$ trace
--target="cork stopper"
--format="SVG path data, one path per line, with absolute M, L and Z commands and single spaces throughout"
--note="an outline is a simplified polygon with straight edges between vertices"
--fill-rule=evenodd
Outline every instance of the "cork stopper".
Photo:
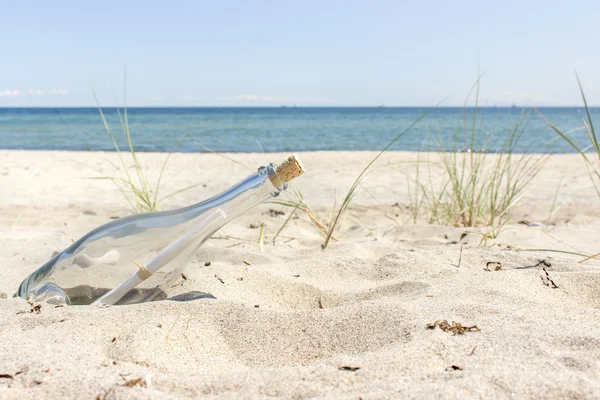
M 276 178 L 283 184 L 289 182 L 299 176 L 303 174 L 305 170 L 302 164 L 295 154 L 293 154 L 276 167 Z

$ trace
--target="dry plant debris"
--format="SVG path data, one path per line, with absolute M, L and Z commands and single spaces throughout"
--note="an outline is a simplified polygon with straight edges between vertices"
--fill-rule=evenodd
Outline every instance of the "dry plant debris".
M 96 400 L 106 400 L 109 396 L 113 394 L 115 390 L 115 385 L 107 390 L 105 390 L 103 394 L 98 394 L 95 399 Z
M 29 313 L 33 313 L 40 314 L 41 312 L 42 304 L 34 304 L 34 302 L 30 299 L 26 302 L 30 305 L 30 309 L 27 311 L 21 310 L 23 311 L 18 311 L 17 314 L 23 314 L 29 312 Z
M 427 324 L 426 327 L 428 329 L 434 329 L 438 327 L 445 332 L 450 332 L 454 335 L 461 335 L 468 332 L 477 332 L 482 330 L 475 325 L 470 326 L 466 326 L 452 320 L 452 324 L 449 324 L 447 320 L 442 321 L 438 320 L 434 322 Z
M 0 379 L 9 379 L 14 380 L 14 377 L 24 373 L 27 373 L 29 369 L 27 366 L 23 367 L 18 371 L 13 374 L 4 373 L 0 373 Z
M 146 361 L 144 361 L 134 360 L 133 363 L 146 367 L 149 367 L 150 366 L 148 362 Z
M 549 261 L 545 259 L 538 259 L 537 263 L 536 263 L 532 265 L 517 267 L 515 268 L 518 269 L 528 269 L 542 267 L 542 268 L 547 267 L 552 267 L 552 263 Z
M 351 366 L 341 366 L 337 369 L 344 371 L 349 371 L 353 372 L 359 370 L 360 368 L 361 367 Z
M 265 230 L 265 224 L 266 223 L 262 222 L 260 228 L 260 230 L 258 242 L 258 246 L 261 252 L 265 251 L 264 250 L 264 246 Z
M 483 269 L 486 271 L 490 271 L 492 270 L 491 268 L 496 271 L 502 269 L 502 265 L 500 262 L 494 261 L 489 261 L 486 263 L 486 267 Z
M 463 246 L 462 244 L 461 246 L 459 256 L 458 264 L 456 265 L 459 269 L 460 268 L 462 260 Z
M 544 259 L 539 259 L 541 260 L 538 260 L 537 264 L 533 265 L 534 268 L 539 266 L 548 267 L 552 267 L 552 265 L 548 260 Z
M 542 268 L 543 273 L 540 276 L 543 283 L 545 285 L 551 288 L 558 288 L 558 285 L 551 279 L 549 274 L 546 268 Z
M 129 387 L 133 387 L 137 386 L 142 387 L 147 387 L 147 383 L 145 379 L 141 377 L 131 379 L 124 382 L 121 386 Z
M 280 215 L 285 215 L 285 212 L 280 210 L 270 209 L 269 210 L 267 213 L 272 217 L 276 217 Z
M 518 224 L 522 224 L 531 227 L 542 227 L 543 225 L 542 223 L 538 222 L 533 222 L 526 220 L 522 220 L 518 222 Z

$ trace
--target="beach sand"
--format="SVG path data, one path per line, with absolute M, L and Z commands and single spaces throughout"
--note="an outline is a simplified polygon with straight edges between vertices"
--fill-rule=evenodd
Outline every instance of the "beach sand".
M 88 306 L 54 307 L 44 303 L 36 313 L 24 299 L 12 298 L 21 280 L 89 230 L 127 212 L 125 201 L 110 181 L 86 178 L 114 174 L 107 160 L 117 161 L 116 153 L 32 151 L 0 151 L 0 355 L 0 398 L 299 398 L 600 398 L 600 268 L 599 262 L 577 263 L 581 258 L 560 253 L 518 251 L 526 249 L 552 249 L 595 253 L 600 251 L 600 207 L 580 159 L 575 155 L 554 155 L 531 184 L 502 234 L 480 247 L 483 228 L 463 228 L 410 222 L 407 177 L 414 177 L 415 162 L 423 153 L 386 152 L 362 184 L 330 247 L 321 251 L 322 237 L 301 213 L 287 225 L 273 246 L 272 238 L 292 210 L 265 203 L 227 225 L 202 247 L 180 280 L 174 284 L 167 300 L 137 305 L 100 308 Z M 167 169 L 165 194 L 192 184 L 202 184 L 167 200 L 164 208 L 174 208 L 203 200 L 235 184 L 262 164 L 284 160 L 285 154 L 229 154 L 247 168 L 213 154 L 173 154 Z M 311 152 L 299 154 L 308 172 L 289 186 L 301 189 L 306 201 L 326 220 L 337 194 L 338 204 L 355 178 L 376 152 Z M 139 154 L 151 177 L 156 177 L 166 154 Z M 427 324 L 445 320 L 476 327 L 460 335 Z M 267 225 L 264 253 L 258 247 L 259 224 Z M 518 223 L 525 220 L 541 226 Z

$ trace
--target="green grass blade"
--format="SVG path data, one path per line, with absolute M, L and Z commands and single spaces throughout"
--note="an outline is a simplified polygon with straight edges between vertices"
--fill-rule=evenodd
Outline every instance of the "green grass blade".
M 367 165 L 361 172 L 353 183 L 337 213 L 335 218 L 331 224 L 324 242 L 321 248 L 326 249 L 335 228 L 341 216 L 348 206 L 356 189 L 367 171 L 379 158 L 383 153 L 389 149 L 392 145 L 409 131 L 432 111 L 438 107 L 441 102 L 436 105 L 437 106 L 431 108 L 424 113 L 399 134 L 382 149 Z

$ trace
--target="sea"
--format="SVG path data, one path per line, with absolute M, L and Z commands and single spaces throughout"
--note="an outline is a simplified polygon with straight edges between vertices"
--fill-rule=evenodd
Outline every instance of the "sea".
M 569 153 L 575 150 L 549 126 L 548 121 L 568 135 L 574 143 L 585 148 L 590 142 L 582 123 L 587 111 L 583 107 L 538 109 L 513 107 L 457 108 L 447 107 L 432 109 L 416 107 L 321 107 L 219 108 L 215 107 L 193 108 L 174 108 L 127 108 L 126 114 L 123 109 L 103 108 L 106 126 L 98 108 L 0 108 L 0 149 L 114 151 L 114 146 L 107 129 L 112 132 L 120 149 L 127 149 L 125 130 L 129 130 L 133 146 L 136 151 L 153 152 L 272 152 L 342 150 L 358 151 L 383 149 L 401 133 L 405 132 L 389 149 L 394 150 L 427 151 L 473 151 L 502 152 L 508 137 L 518 137 L 513 148 L 515 152 L 544 152 Z M 590 108 L 592 119 L 600 122 L 600 108 Z M 425 113 L 425 117 L 414 124 Z

